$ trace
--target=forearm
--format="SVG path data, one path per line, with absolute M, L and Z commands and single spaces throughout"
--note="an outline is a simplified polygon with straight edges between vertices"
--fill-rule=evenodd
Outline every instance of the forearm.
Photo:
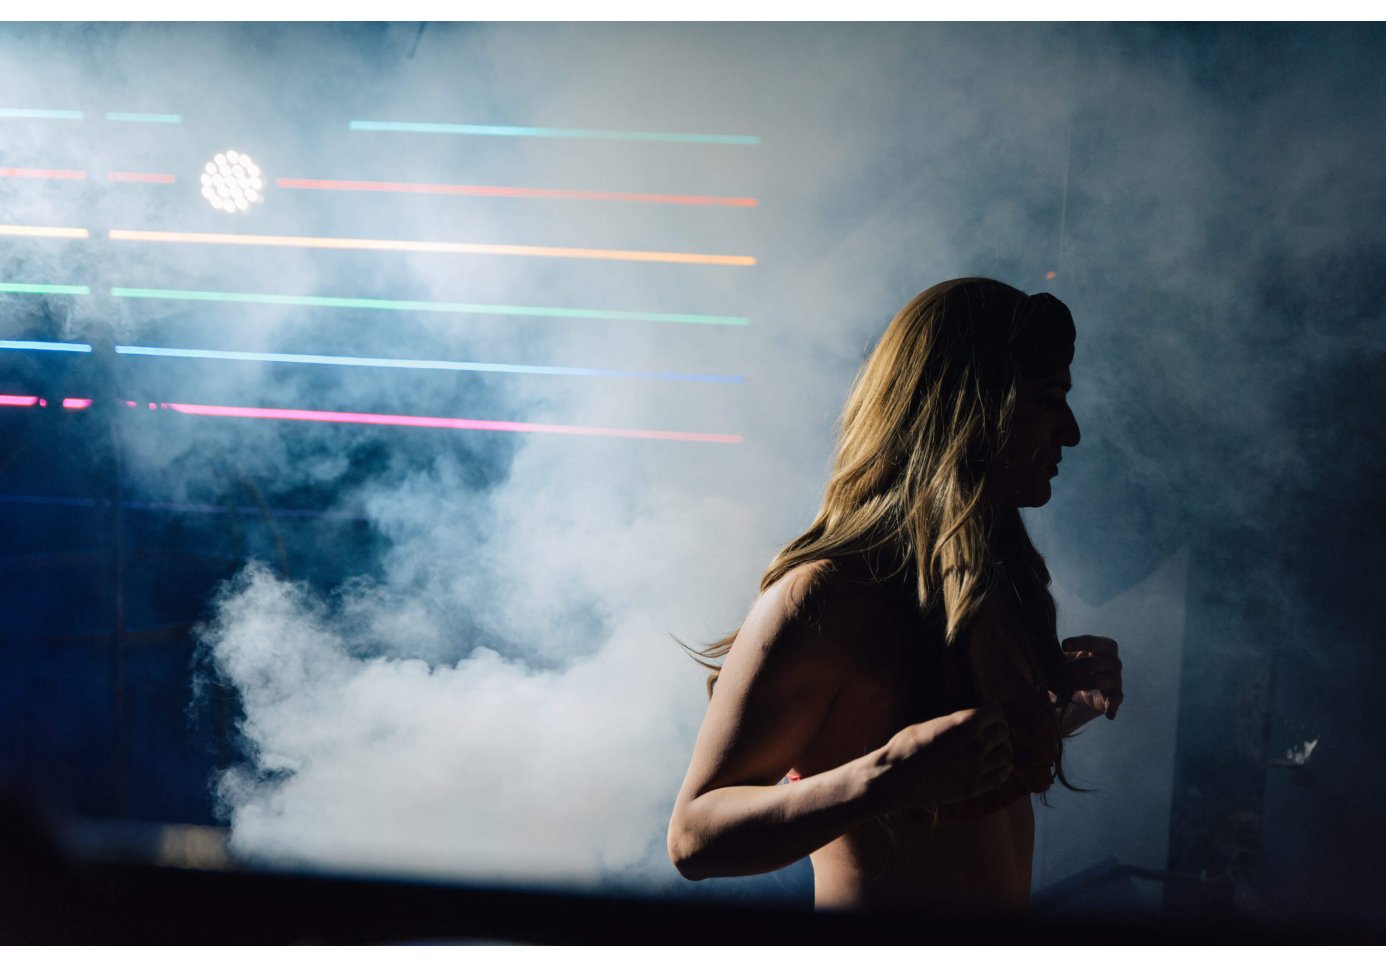
M 676 806 L 669 830 L 669 853 L 677 868 L 688 879 L 764 873 L 784 867 L 833 840 L 884 808 L 873 787 L 880 770 L 878 754 L 868 755 L 795 782 L 767 786 L 735 786 L 712 790 Z

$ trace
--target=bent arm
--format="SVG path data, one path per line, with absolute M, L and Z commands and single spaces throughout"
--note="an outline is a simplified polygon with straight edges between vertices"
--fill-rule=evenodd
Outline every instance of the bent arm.
M 685 877 L 696 880 L 708 877 L 759 874 L 779 869 L 813 852 L 880 811 L 873 793 L 873 780 L 880 773 L 879 750 L 797 782 L 763 786 L 742 785 L 717 788 L 688 799 L 680 798 L 670 824 L 668 847 L 671 859 Z
M 848 672 L 849 643 L 841 642 L 841 626 L 833 603 L 825 602 L 821 571 L 809 566 L 768 590 L 754 606 L 725 661 L 669 824 L 668 847 L 672 862 L 689 879 L 761 873 L 784 867 L 836 838 L 878 810 L 871 795 L 874 768 L 873 753 L 794 783 L 780 783 L 820 730 Z
M 785 581 L 771 588 L 753 608 L 725 662 L 673 812 L 667 843 L 672 862 L 689 879 L 761 873 L 780 868 L 835 840 L 866 819 L 906 805 L 936 805 L 972 797 L 996 788 L 1012 770 L 1008 729 L 1000 702 L 983 709 L 966 709 L 902 728 L 877 749 L 794 783 L 780 783 L 824 728 L 830 711 L 854 673 L 857 639 L 866 621 L 851 596 L 819 598 L 809 571 L 807 581 Z

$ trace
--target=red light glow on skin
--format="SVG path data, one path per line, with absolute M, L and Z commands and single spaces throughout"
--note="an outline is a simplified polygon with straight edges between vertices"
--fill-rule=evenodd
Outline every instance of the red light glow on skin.
M 525 423 L 519 422 L 369 413 L 220 406 L 173 403 L 167 403 L 166 407 L 177 412 L 192 415 L 286 420 L 431 428 L 634 438 L 724 443 L 742 443 L 741 435 L 723 435 L 706 433 Z
M 25 178 L 55 180 L 84 180 L 86 176 L 85 171 L 48 169 L 0 167 L 0 177 Z
M 132 172 L 109 172 L 107 176 L 108 180 L 114 182 L 125 182 L 155 184 L 176 184 L 176 176 L 172 174 L 162 173 Z
M 619 192 L 476 185 L 460 185 L 366 181 L 281 178 L 275 181 L 278 188 L 343 191 L 364 191 L 421 194 L 601 201 L 617 201 L 662 204 L 737 207 L 756 207 L 758 203 L 756 198 Z

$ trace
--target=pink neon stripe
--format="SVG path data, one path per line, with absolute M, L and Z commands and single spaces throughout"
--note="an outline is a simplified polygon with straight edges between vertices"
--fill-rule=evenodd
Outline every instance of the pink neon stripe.
M 690 432 L 538 424 L 517 422 L 384 414 L 222 406 L 170 403 L 161 405 L 181 413 L 196 415 L 341 423 L 475 430 L 637 438 L 725 443 L 742 443 L 741 435 L 724 435 Z
M 115 182 L 130 182 L 160 184 L 173 184 L 177 180 L 175 174 L 138 172 L 107 172 L 108 180 Z
M 85 409 L 90 407 L 93 401 L 88 398 L 63 398 L 62 405 L 64 409 Z
M 276 186 L 282 188 L 346 191 L 365 191 L 405 193 L 605 201 L 621 201 L 666 204 L 741 207 L 755 207 L 758 203 L 756 198 L 635 193 L 474 185 L 465 185 L 281 178 L 276 180 Z
M 86 176 L 85 171 L 71 170 L 20 168 L 0 167 L 0 177 L 28 178 L 62 180 L 84 180 Z
M 0 406 L 28 407 L 34 405 L 38 402 L 39 398 L 34 396 L 0 395 Z

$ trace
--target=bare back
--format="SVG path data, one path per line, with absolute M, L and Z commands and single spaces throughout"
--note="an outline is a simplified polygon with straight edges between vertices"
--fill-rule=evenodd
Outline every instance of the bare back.
M 860 563 L 815 562 L 795 569 L 758 599 L 728 656 L 676 807 L 672 830 L 701 830 L 726 858 L 709 873 L 747 873 L 776 867 L 809 853 L 813 862 L 817 906 L 958 908 L 977 905 L 1019 907 L 1029 903 L 1034 817 L 1024 788 L 971 812 L 944 807 L 936 823 L 928 810 L 860 810 L 844 822 L 830 819 L 836 802 L 860 802 L 860 777 L 873 774 L 875 760 L 901 729 L 952 713 L 943 680 L 949 674 L 938 630 L 929 630 L 904 583 L 875 580 Z M 975 687 L 985 699 L 1008 700 L 1035 688 L 1034 669 L 1027 668 L 1019 628 L 998 604 L 974 622 L 967 646 Z M 793 802 L 769 791 L 787 772 L 802 777 Z M 722 795 L 695 823 L 687 820 L 711 795 Z M 738 871 L 736 857 L 758 855 L 757 866 Z M 772 828 L 783 844 L 769 854 L 763 847 Z M 698 851 L 675 845 L 671 832 L 671 857 Z

